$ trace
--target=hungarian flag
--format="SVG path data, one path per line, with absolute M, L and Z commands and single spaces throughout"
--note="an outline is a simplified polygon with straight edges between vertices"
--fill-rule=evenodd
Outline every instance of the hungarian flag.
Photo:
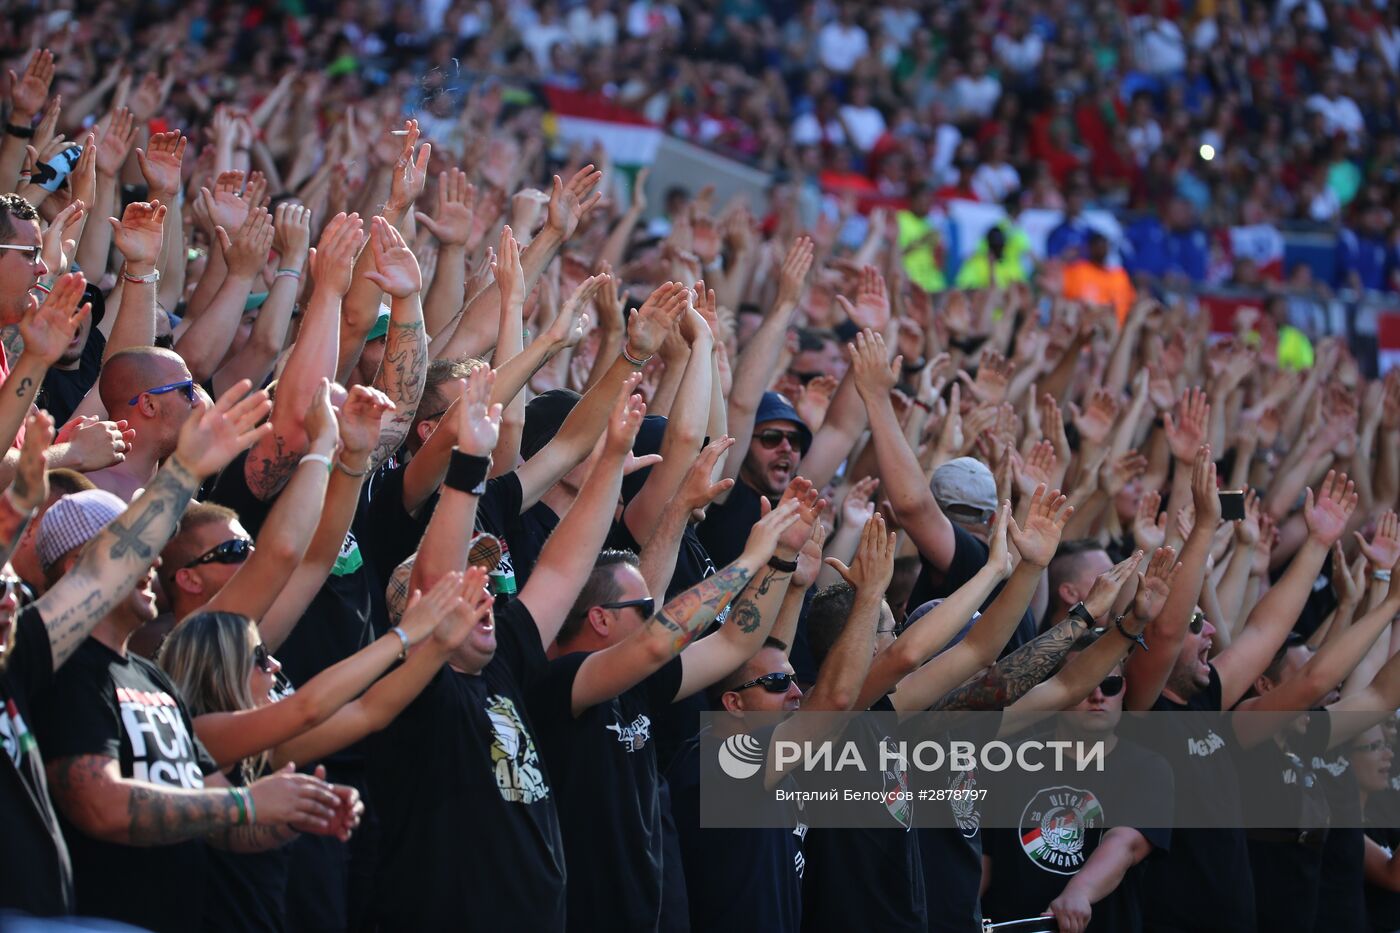
M 1400 367 L 1400 313 L 1381 313 L 1377 315 L 1378 369 L 1382 375 L 1392 368 Z
M 1269 224 L 1230 227 L 1224 238 L 1225 251 L 1231 260 L 1249 259 L 1253 261 L 1263 276 L 1275 280 L 1281 280 L 1283 276 L 1285 243 L 1281 231 Z
M 545 96 L 551 111 L 547 119 L 553 125 L 546 128 L 551 135 L 566 143 L 587 146 L 600 143 L 618 166 L 641 166 L 653 164 L 663 133 L 662 129 L 646 120 L 641 114 L 622 107 L 600 95 L 547 86 Z

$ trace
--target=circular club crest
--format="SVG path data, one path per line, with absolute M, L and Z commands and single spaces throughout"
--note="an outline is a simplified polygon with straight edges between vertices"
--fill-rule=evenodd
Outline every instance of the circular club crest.
M 1092 792 L 1065 786 L 1040 790 L 1029 802 L 1022 814 L 1020 836 L 1021 846 L 1027 857 L 1041 869 L 1061 875 L 1074 875 L 1086 861 L 1085 843 L 1089 833 L 1103 827 L 1103 813 L 1100 803 Z

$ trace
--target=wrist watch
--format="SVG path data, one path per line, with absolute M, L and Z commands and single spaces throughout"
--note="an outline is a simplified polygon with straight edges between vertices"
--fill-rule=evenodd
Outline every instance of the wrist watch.
M 1092 613 L 1088 610 L 1084 602 L 1081 601 L 1068 610 L 1068 614 L 1078 618 L 1091 628 L 1095 626 L 1095 618 Z

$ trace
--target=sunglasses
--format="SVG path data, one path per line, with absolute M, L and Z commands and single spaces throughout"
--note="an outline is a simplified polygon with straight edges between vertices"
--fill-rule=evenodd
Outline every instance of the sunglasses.
M 628 608 L 637 608 L 644 618 L 650 618 L 655 613 L 655 598 L 647 597 L 624 601 L 600 604 L 599 608 L 618 610 Z
M 34 263 L 38 262 L 42 254 L 42 246 L 27 246 L 12 244 L 0 244 L 0 250 L 8 250 L 20 252 L 26 254 L 27 259 L 30 263 Z
M 1200 610 L 1196 610 L 1193 615 L 1189 623 L 1189 629 L 1192 635 L 1199 635 L 1203 630 L 1205 619 L 1204 613 Z
M 253 650 L 253 661 L 258 670 L 266 674 L 273 674 L 273 658 L 271 654 L 264 643 L 258 643 Z
M 785 439 L 791 448 L 797 450 L 801 448 L 803 436 L 799 431 L 784 431 L 776 429 L 767 429 L 754 435 L 754 436 L 764 449 L 770 450 L 778 448 Z
M 1124 677 L 1121 675 L 1109 675 L 1102 680 L 1099 686 L 1099 689 L 1105 697 L 1112 697 L 1121 693 L 1124 687 Z
M 0 597 L 0 601 L 7 601 L 13 596 L 16 600 L 19 608 L 29 605 L 37 598 L 35 593 L 23 580 L 16 576 L 5 575 L 0 577 L 0 586 L 3 586 L 3 593 Z
M 1388 746 L 1388 742 L 1384 739 L 1380 739 L 1366 744 L 1354 746 L 1352 750 L 1353 753 L 1370 753 L 1382 750 Z
M 733 688 L 735 692 L 755 686 L 761 686 L 767 692 L 777 694 L 786 692 L 795 680 L 795 675 L 783 671 L 767 674 Z
M 204 564 L 215 563 L 230 565 L 244 563 L 255 548 L 251 539 L 243 538 L 234 538 L 223 542 L 208 550 L 185 565 L 186 568 Z
M 148 394 L 153 395 L 160 395 L 178 391 L 182 392 L 185 396 L 187 401 L 193 403 L 197 397 L 195 384 L 192 378 L 149 389 L 129 399 L 128 406 L 135 406 L 139 401 L 142 395 Z

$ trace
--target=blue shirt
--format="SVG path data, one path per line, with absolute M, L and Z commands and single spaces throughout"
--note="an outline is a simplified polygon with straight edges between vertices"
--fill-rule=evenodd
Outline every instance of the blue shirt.
M 1369 236 L 1348 228 L 1343 228 L 1338 235 L 1337 245 L 1336 286 L 1347 287 L 1351 272 L 1355 272 L 1363 289 L 1383 292 L 1386 288 L 1389 266 L 1389 252 L 1386 240 Z
M 1123 258 L 1125 268 L 1132 274 L 1142 273 L 1156 277 L 1180 275 L 1196 283 L 1205 281 L 1209 252 L 1209 240 L 1203 229 L 1197 228 L 1180 231 L 1169 231 L 1155 218 L 1148 218 L 1131 225 L 1126 232 L 1127 249 Z

